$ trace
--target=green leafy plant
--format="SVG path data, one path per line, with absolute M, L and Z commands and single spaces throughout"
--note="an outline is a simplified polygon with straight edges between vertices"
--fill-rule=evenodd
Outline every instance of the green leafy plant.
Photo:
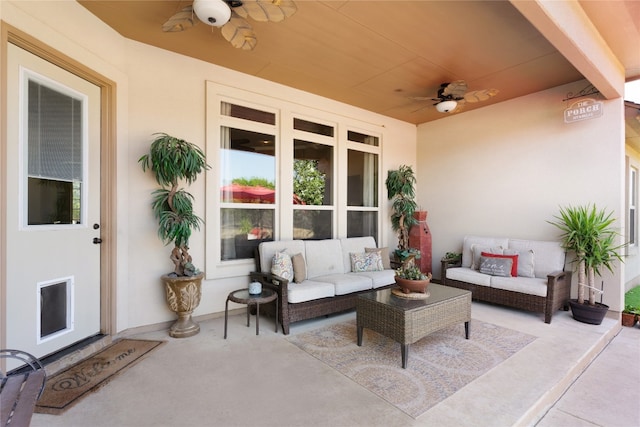
M 582 206 L 561 208 L 559 216 L 555 216 L 555 221 L 547 221 L 551 224 L 559 228 L 562 232 L 561 236 L 563 247 L 567 250 L 574 252 L 575 256 L 573 262 L 576 263 L 578 274 L 578 295 L 577 302 L 581 304 L 585 303 L 585 290 L 588 290 L 588 301 L 590 305 L 595 305 L 595 295 L 603 292 L 595 286 L 595 275 L 599 276 L 605 268 L 613 273 L 613 262 L 617 260 L 624 262 L 619 250 L 625 246 L 616 244 L 616 239 L 620 234 L 610 226 L 616 221 L 612 216 L 612 212 L 607 213 L 604 209 L 598 210 L 595 205 Z
M 461 260 L 462 256 L 462 254 L 461 253 L 453 252 L 446 252 L 444 258 L 445 259 L 449 261 L 456 261 Z
M 395 272 L 396 276 L 403 279 L 412 280 L 426 280 L 431 278 L 431 275 L 426 275 L 420 271 L 418 267 L 414 265 L 406 267 L 399 268 Z
M 398 233 L 398 250 L 403 251 L 409 249 L 409 232 L 412 226 L 419 222 L 413 216 L 417 208 L 415 200 L 415 188 L 416 181 L 414 173 L 411 167 L 406 165 L 402 165 L 396 170 L 390 170 L 385 182 L 388 193 L 388 199 L 392 201 L 392 212 L 391 217 L 392 229 Z
M 152 192 L 152 207 L 154 215 L 158 222 L 158 235 L 165 244 L 175 243 L 170 258 L 175 266 L 174 274 L 178 276 L 192 276 L 198 274 L 199 270 L 192 264 L 192 258 L 189 254 L 188 242 L 193 230 L 199 230 L 203 220 L 193 212 L 193 196 L 178 186 L 181 180 L 189 184 L 195 181 L 198 175 L 209 168 L 206 161 L 204 152 L 197 146 L 182 139 L 177 138 L 164 133 L 155 133 L 156 138 L 151 144 L 149 153 L 142 156 L 138 161 L 141 165 L 143 171 L 150 169 L 161 188 Z
M 630 304 L 626 304 L 625 307 L 623 311 L 623 313 L 627 313 L 631 314 L 640 315 L 640 307 L 635 306 Z

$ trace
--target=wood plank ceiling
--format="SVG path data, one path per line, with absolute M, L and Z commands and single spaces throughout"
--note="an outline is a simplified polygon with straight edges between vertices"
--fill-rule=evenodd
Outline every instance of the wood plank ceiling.
M 297 0 L 297 14 L 281 22 L 258 22 L 248 19 L 258 37 L 257 47 L 252 51 L 237 50 L 224 40 L 219 29 L 201 23 L 184 32 L 164 33 L 160 27 L 173 14 L 191 4 L 191 0 L 133 1 L 80 0 L 79 3 L 125 37 L 359 107 L 408 122 L 418 124 L 445 117 L 436 111 L 431 101 L 416 101 L 411 97 L 435 96 L 441 83 L 462 79 L 468 83 L 469 90 L 496 88 L 500 93 L 488 101 L 466 105 L 463 112 L 582 79 L 581 73 L 566 59 L 507 1 L 319 1 Z M 640 77 L 638 43 L 638 20 L 626 19 L 624 33 L 637 35 L 631 45 L 606 17 L 596 20 L 610 32 L 606 36 L 617 43 L 615 53 L 628 57 L 627 77 Z M 626 17 L 640 12 L 635 1 L 619 2 Z M 586 0 L 585 12 L 600 14 L 604 6 Z

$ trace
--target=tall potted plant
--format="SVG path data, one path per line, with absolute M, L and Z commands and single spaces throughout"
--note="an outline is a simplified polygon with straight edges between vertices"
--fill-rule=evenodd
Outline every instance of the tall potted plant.
M 389 170 L 387 178 L 385 182 L 388 193 L 388 199 L 392 201 L 392 209 L 391 220 L 392 228 L 398 235 L 398 248 L 395 255 L 402 261 L 409 255 L 411 251 L 409 245 L 409 234 L 411 227 L 419 222 L 413 217 L 417 207 L 415 200 L 415 188 L 416 181 L 414 173 L 410 165 L 402 165 L 396 170 Z
M 548 221 L 553 225 L 559 228 L 562 232 L 561 237 L 564 248 L 574 253 L 575 257 L 573 261 L 576 265 L 578 274 L 578 296 L 576 300 L 571 300 L 570 304 L 574 318 L 579 321 L 592 324 L 600 324 L 608 309 L 607 305 L 596 302 L 596 295 L 600 295 L 603 291 L 595 286 L 595 277 L 600 276 L 604 268 L 612 272 L 614 260 L 624 261 L 618 251 L 625 245 L 617 245 L 616 238 L 620 235 L 612 226 L 616 219 L 612 217 L 612 212 L 607 213 L 604 209 L 598 210 L 595 205 L 561 208 L 559 216 L 555 216 L 555 221 Z
M 153 173 L 160 188 L 152 193 L 152 207 L 154 215 L 158 222 L 158 235 L 165 245 L 174 243 L 170 258 L 174 265 L 174 272 L 162 276 L 169 308 L 178 315 L 178 319 L 171 327 L 169 333 L 171 337 L 182 338 L 192 336 L 199 332 L 200 327 L 192 318 L 192 312 L 199 304 L 201 296 L 201 282 L 204 275 L 193 265 L 188 246 L 192 230 L 199 230 L 203 220 L 193 212 L 193 196 L 179 186 L 181 180 L 189 184 L 195 181 L 198 175 L 209 168 L 206 161 L 204 152 L 197 146 L 191 143 L 164 133 L 156 133 L 149 152 L 138 159 L 144 172 L 148 169 Z

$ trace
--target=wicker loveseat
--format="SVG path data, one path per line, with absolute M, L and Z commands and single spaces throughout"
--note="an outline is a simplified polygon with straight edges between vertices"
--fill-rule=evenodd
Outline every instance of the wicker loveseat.
M 553 313 L 561 308 L 567 311 L 571 285 L 571 271 L 564 272 L 566 254 L 559 242 L 473 236 L 466 236 L 463 241 L 462 260 L 457 262 L 442 259 L 442 284 L 472 291 L 472 299 L 513 307 L 527 311 L 544 313 L 544 323 L 550 323 Z M 517 269 L 512 263 L 517 262 Z
M 394 272 L 388 265 L 389 259 L 388 250 L 377 249 L 374 237 L 358 237 L 338 239 L 272 241 L 260 243 L 256 256 L 256 265 L 257 271 L 250 274 L 251 280 L 261 282 L 263 287 L 273 289 L 279 294 L 278 316 L 285 334 L 289 333 L 290 323 L 348 310 L 355 308 L 356 298 L 359 293 L 395 285 Z M 381 270 L 374 268 L 375 271 L 357 271 L 363 268 L 353 268 L 353 255 L 358 256 L 376 251 L 383 263 Z M 293 263 L 295 278 L 286 278 L 273 273 L 274 257 L 282 252 L 293 259 Z

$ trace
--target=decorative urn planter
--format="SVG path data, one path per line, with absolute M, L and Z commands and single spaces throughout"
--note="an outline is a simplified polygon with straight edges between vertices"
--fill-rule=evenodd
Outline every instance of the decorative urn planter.
M 200 327 L 192 318 L 192 314 L 199 304 L 201 299 L 201 282 L 205 273 L 200 273 L 194 276 L 185 276 L 163 275 L 162 280 L 165 287 L 167 304 L 171 310 L 177 314 L 178 318 L 176 322 L 172 325 L 169 331 L 170 336 L 176 338 L 183 338 L 190 337 L 199 333 Z
M 407 294 L 412 293 L 426 293 L 428 286 L 430 283 L 430 278 L 425 280 L 419 280 L 405 279 L 395 276 L 395 281 L 398 286 L 402 289 L 403 293 Z

